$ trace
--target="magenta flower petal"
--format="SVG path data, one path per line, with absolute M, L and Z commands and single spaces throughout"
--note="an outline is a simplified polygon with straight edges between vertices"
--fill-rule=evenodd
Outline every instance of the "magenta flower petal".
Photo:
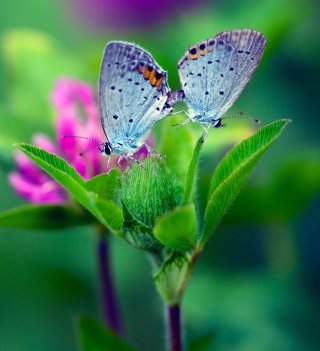
M 70 136 L 79 135 L 77 125 L 79 121 L 77 121 L 76 117 L 66 112 L 62 112 L 64 113 L 58 115 L 56 122 L 57 143 L 59 147 L 63 154 L 65 154 L 68 161 L 74 157 L 74 151 L 79 155 L 78 144 L 78 139 L 71 137 L 64 138 L 65 135 Z
M 34 183 L 26 178 L 23 174 L 16 172 L 11 172 L 8 176 L 9 182 L 18 194 L 18 195 L 32 203 L 42 204 L 45 203 L 54 203 L 58 204 L 65 203 L 66 201 L 63 195 L 62 187 L 59 188 L 57 183 L 53 180 L 48 177 L 46 181 L 41 184 L 37 183 Z
M 79 156 L 73 160 L 72 165 L 83 178 L 87 180 L 88 179 L 92 177 L 92 176 L 88 175 L 91 173 L 89 172 L 88 171 L 87 166 L 84 158 Z
M 74 98 L 70 92 L 73 91 L 74 81 L 73 79 L 67 78 L 61 78 L 56 81 L 53 91 L 51 95 L 51 100 L 53 104 L 56 109 L 64 109 L 68 107 L 73 105 L 73 100 Z
M 36 145 L 38 147 L 43 149 L 50 153 L 52 153 L 58 155 L 59 153 L 56 146 L 55 145 L 51 139 L 46 135 L 41 133 L 38 133 L 33 136 L 32 140 L 35 146 Z
M 30 182 L 40 184 L 45 181 L 47 176 L 46 175 L 30 158 L 20 151 L 16 151 L 14 155 L 15 160 L 17 165 L 18 171 L 21 174 Z

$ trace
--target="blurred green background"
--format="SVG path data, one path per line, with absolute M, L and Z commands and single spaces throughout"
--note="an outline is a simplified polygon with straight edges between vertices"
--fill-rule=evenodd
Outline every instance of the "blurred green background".
M 48 97 L 55 79 L 62 75 L 70 75 L 96 85 L 103 48 L 110 39 L 133 41 L 149 51 L 163 68 L 169 71 L 169 83 L 172 90 L 180 89 L 176 65 L 188 47 L 225 29 L 250 28 L 263 32 L 267 38 L 267 48 L 255 75 L 232 110 L 261 120 L 263 125 L 281 118 L 290 118 L 292 122 L 263 158 L 250 180 L 210 240 L 197 265 L 183 304 L 183 318 L 186 329 L 185 337 L 187 341 L 210 334 L 214 336 L 211 350 L 263 351 L 280 350 L 320 350 L 320 257 L 319 253 L 320 181 L 320 123 L 318 101 L 320 74 L 320 14 L 318 1 L 293 0 L 191 1 L 93 1 L 14 0 L 1 3 L 0 10 L 1 54 L 0 65 L 0 211 L 23 204 L 8 184 L 7 173 L 15 168 L 13 156 L 15 142 L 30 142 L 32 134 L 40 131 L 54 137 L 52 122 L 55 116 Z M 0 228 L 0 350 L 9 351 L 36 350 L 77 350 L 75 319 L 82 312 L 100 318 L 97 283 L 96 234 L 91 228 L 80 227 L 59 232 L 38 232 Z M 164 350 L 163 306 L 155 290 L 145 255 L 133 249 L 116 237 L 111 242 L 117 287 L 128 340 L 140 350 Z M 205 199 L 209 180 L 216 165 L 230 147 L 258 128 L 249 120 L 229 120 L 227 129 L 211 130 L 204 147 L 199 178 L 199 200 Z M 201 127 L 194 125 L 195 134 L 200 135 Z

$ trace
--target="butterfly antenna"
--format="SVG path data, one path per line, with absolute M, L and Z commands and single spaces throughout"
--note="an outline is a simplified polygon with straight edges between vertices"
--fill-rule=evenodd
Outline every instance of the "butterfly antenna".
M 101 151 L 99 147 L 99 146 L 105 144 L 101 142 L 100 143 L 92 146 L 88 149 L 80 153 L 79 154 L 80 158 L 82 156 L 89 151 L 95 148 L 97 148 Z
M 249 119 L 254 121 L 259 124 L 261 123 L 259 119 L 252 118 L 247 116 L 243 116 L 241 113 L 241 115 L 227 116 L 220 119 L 222 120 L 232 118 L 238 118 Z
M 102 144 L 104 143 L 102 142 L 101 141 L 101 140 L 93 138 L 80 136 L 70 135 L 62 135 L 61 138 L 78 138 L 90 140 L 100 142 Z

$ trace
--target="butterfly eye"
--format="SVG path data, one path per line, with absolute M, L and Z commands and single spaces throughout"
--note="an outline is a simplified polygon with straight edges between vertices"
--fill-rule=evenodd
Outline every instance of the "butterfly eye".
M 110 155 L 111 153 L 111 151 L 108 143 L 106 143 L 105 142 L 103 151 L 106 155 Z
M 221 119 L 220 117 L 218 120 L 213 119 L 212 121 L 212 125 L 214 128 L 218 128 L 222 126 Z

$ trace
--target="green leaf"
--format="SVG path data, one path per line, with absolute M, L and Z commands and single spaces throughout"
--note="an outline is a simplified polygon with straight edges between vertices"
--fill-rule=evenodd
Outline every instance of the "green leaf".
M 168 250 L 165 254 L 163 260 L 164 261 L 161 267 L 154 267 L 155 273 L 154 271 L 153 277 L 156 287 L 163 300 L 172 306 L 180 303 L 188 282 L 191 274 L 194 261 L 191 256 L 187 253 L 182 254 L 174 251 Z
M 99 197 L 87 192 L 85 180 L 79 175 L 75 169 L 62 159 L 44 150 L 28 144 L 16 144 L 17 147 L 32 159 L 44 170 L 70 192 L 74 198 L 96 217 L 97 219 L 109 229 L 114 232 L 117 230 L 121 229 L 123 222 L 123 214 L 119 207 L 110 201 L 99 199 Z
M 96 194 L 99 195 L 100 198 L 104 198 L 108 200 L 113 200 L 114 198 L 114 194 L 116 187 L 117 187 L 120 175 L 121 175 L 120 170 L 113 168 L 115 169 L 111 169 L 108 173 L 103 173 L 96 176 L 92 178 L 86 182 L 86 190 L 91 191 Z
M 157 239 L 164 245 L 172 249 L 177 251 L 184 252 L 189 251 L 195 248 L 198 236 L 197 235 L 197 221 L 194 203 L 190 205 L 182 207 L 172 210 L 169 214 L 161 216 L 157 221 L 154 230 L 154 234 Z
M 233 201 L 253 170 L 256 165 L 262 156 L 283 131 L 284 127 L 288 124 L 289 120 L 279 120 L 268 125 L 262 128 L 255 134 L 240 143 L 229 152 L 217 168 L 212 179 L 209 194 L 209 198 L 204 217 L 204 229 L 201 241 L 202 246 L 219 222 L 221 218 Z
M 111 330 L 103 326 L 96 321 L 92 318 L 88 316 L 81 316 L 78 323 L 80 343 L 83 351 L 135 351 L 135 349 L 129 345 Z
M 192 200 L 194 193 L 195 181 L 196 173 L 197 169 L 201 150 L 203 145 L 202 136 L 198 139 L 198 140 L 196 145 L 191 159 L 189 163 L 188 169 L 186 174 L 184 192 L 183 196 L 182 205 L 183 206 L 187 205 Z
M 116 230 L 120 230 L 122 227 L 124 221 L 123 214 L 121 210 L 117 205 L 110 201 L 103 199 L 99 198 L 99 196 L 92 193 L 88 193 L 88 197 L 91 205 L 94 210 L 94 213 L 98 219 L 99 217 L 103 219 L 101 222 L 105 224 L 109 228 Z
M 186 125 L 181 128 L 177 127 L 172 127 L 172 125 L 181 122 L 181 117 L 173 116 L 165 119 L 162 125 L 162 134 L 159 139 L 161 144 L 157 145 L 157 151 L 162 155 L 166 156 L 166 164 L 178 177 L 182 185 L 185 181 L 185 176 L 187 172 L 189 160 L 192 158 L 195 143 L 195 139 L 194 134 L 190 126 Z
M 125 237 L 128 243 L 133 246 L 139 249 L 148 251 L 160 246 L 161 245 L 158 240 L 154 237 L 153 233 L 153 229 L 147 226 L 136 218 L 134 216 L 129 210 L 123 201 L 122 202 L 124 218 L 124 223 L 123 228 L 125 231 Z
M 54 230 L 77 226 L 86 225 L 95 223 L 95 219 L 87 213 L 82 212 L 66 205 L 26 205 L 0 213 L 0 226 L 23 229 L 42 230 Z

